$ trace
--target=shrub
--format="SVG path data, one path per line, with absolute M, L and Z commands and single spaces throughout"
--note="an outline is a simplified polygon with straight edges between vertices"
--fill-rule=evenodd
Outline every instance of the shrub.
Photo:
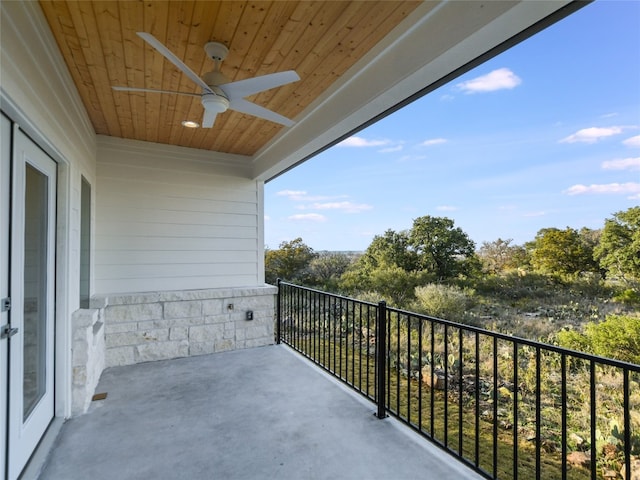
M 597 323 L 590 322 L 586 325 L 584 333 L 580 333 L 574 330 L 564 330 L 559 332 L 557 336 L 558 343 L 565 347 L 583 351 L 597 355 L 629 362 L 640 365 L 640 317 L 621 315 L 610 315 L 603 322 Z
M 429 285 L 417 287 L 415 291 L 416 300 L 414 308 L 417 311 L 435 317 L 457 321 L 460 321 L 466 310 L 472 306 L 473 302 L 473 290 L 463 290 L 457 287 L 440 284 L 427 284 Z

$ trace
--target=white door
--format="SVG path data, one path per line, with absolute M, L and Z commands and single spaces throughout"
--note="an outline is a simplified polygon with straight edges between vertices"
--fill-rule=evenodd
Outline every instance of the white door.
M 8 471 L 10 479 L 17 478 L 30 457 L 53 417 L 54 403 L 54 323 L 56 200 L 56 163 L 16 127 L 13 145 L 10 268 L 10 287 L 11 307 L 9 311 L 10 326 L 14 333 L 9 339 Z

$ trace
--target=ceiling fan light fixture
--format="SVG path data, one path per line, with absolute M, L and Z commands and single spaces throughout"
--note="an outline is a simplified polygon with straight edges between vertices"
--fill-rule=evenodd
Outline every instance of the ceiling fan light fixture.
M 187 128 L 197 128 L 201 125 L 199 123 L 194 121 L 189 120 L 185 120 L 181 122 L 182 126 L 183 126 Z
M 213 112 L 217 114 L 225 112 L 229 107 L 229 101 L 225 98 L 215 94 L 212 93 L 208 94 L 204 94 L 201 101 L 203 106 L 205 110 Z

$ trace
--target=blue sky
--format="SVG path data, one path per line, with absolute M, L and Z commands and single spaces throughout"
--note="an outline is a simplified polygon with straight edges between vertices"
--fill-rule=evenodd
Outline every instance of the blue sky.
M 613 213 L 640 205 L 640 1 L 599 0 L 547 29 L 352 137 L 266 184 L 265 189 L 265 243 L 270 249 L 299 236 L 314 250 L 365 250 L 374 236 L 388 230 L 408 230 L 415 218 L 425 215 L 449 217 L 479 245 L 501 238 L 520 244 L 533 239 L 540 228 L 600 228 Z

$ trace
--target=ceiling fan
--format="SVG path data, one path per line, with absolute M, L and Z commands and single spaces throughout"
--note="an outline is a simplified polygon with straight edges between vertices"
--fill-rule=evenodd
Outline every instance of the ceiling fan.
M 209 128 L 213 126 L 217 114 L 222 113 L 229 109 L 261 118 L 287 126 L 292 126 L 295 122 L 279 114 L 245 99 L 244 97 L 300 80 L 298 74 L 292 70 L 280 72 L 232 82 L 220 71 L 221 62 L 225 59 L 229 51 L 223 44 L 215 42 L 208 42 L 204 47 L 206 54 L 216 63 L 213 71 L 205 73 L 201 78 L 186 65 L 164 45 L 151 34 L 144 32 L 137 32 L 138 35 L 171 62 L 202 89 L 202 94 L 173 91 L 139 88 L 113 86 L 112 89 L 118 91 L 143 92 L 150 92 L 191 96 L 199 96 L 204 110 L 202 127 Z

